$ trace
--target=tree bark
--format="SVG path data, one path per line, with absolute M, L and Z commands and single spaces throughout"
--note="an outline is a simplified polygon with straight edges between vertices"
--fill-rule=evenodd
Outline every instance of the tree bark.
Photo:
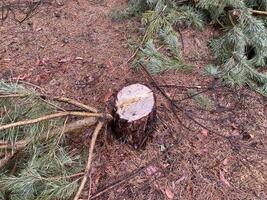
M 139 149 L 145 147 L 146 142 L 147 138 L 151 135 L 154 129 L 156 118 L 155 96 L 151 90 L 147 87 L 143 85 L 139 84 L 134 84 L 125 87 L 118 92 L 116 102 L 114 115 L 113 126 L 113 130 L 116 137 L 121 139 L 132 145 L 135 149 Z

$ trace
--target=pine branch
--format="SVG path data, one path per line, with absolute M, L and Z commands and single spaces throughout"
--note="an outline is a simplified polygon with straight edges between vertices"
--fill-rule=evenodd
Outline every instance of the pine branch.
M 98 120 L 98 118 L 96 117 L 89 117 L 91 118 L 87 118 L 75 121 L 71 123 L 66 125 L 63 131 L 63 134 L 68 134 L 76 132 L 80 130 L 82 130 L 91 126 L 95 124 Z M 0 149 L 16 149 L 16 151 L 18 151 L 24 148 L 30 141 L 26 140 L 21 140 L 19 141 L 18 141 L 14 144 L 10 144 L 10 143 L 3 141 L 1 141 L 0 145 Z M 56 129 L 51 131 L 51 134 L 49 134 L 49 137 L 52 137 L 57 134 L 62 129 L 60 128 L 56 128 Z M 45 135 L 39 139 L 40 141 L 43 140 L 48 139 L 46 135 Z
M 95 124 L 101 119 L 103 120 L 113 118 L 108 114 L 97 113 L 97 110 L 74 100 L 60 97 L 51 97 L 44 94 L 40 95 L 33 90 L 26 89 L 20 85 L 16 84 L 0 82 L 0 149 L 3 149 L 4 154 L 1 154 L 0 165 L 0 174 L 0 183 L 1 193 L 11 200 L 21 199 L 21 197 L 30 200 L 41 200 L 70 199 L 78 191 L 80 177 L 86 173 L 81 173 L 84 160 L 69 147 L 64 134 L 72 133 L 77 131 L 82 132 L 87 128 Z M 65 109 L 58 106 L 57 102 L 63 102 L 83 109 L 83 111 L 65 111 Z M 69 123 L 63 121 L 71 116 L 82 118 Z M 58 109 L 62 110 L 59 113 Z
M 112 116 L 98 113 L 94 113 L 80 112 L 61 112 L 59 113 L 52 114 L 44 116 L 43 116 L 39 118 L 27 120 L 17 122 L 4 125 L 0 126 L 0 131 L 7 129 L 12 128 L 19 126 L 22 126 L 34 124 L 43 121 L 45 121 L 53 119 L 58 118 L 69 116 L 73 116 L 88 117 L 98 117 L 102 118 L 106 117 L 108 118 L 112 118 Z
M 90 170 L 93 156 L 93 152 L 96 140 L 99 133 L 103 126 L 103 122 L 98 122 L 98 123 L 93 134 L 90 146 L 88 158 L 87 164 L 85 169 L 85 173 L 79 188 L 74 198 L 74 200 L 79 200 L 80 195 L 86 183 Z
M 75 100 L 64 97 L 55 97 L 50 99 L 52 99 L 52 100 L 68 103 L 84 109 L 94 113 L 97 113 L 98 112 L 97 109 L 94 108 L 87 105 L 81 103 Z
M 5 94 L 1 95 L 0 93 L 0 98 L 8 98 L 21 97 L 25 97 L 25 95 L 23 94 L 9 94 L 3 95 Z
M 69 98 L 63 97 L 51 97 L 47 95 L 43 95 L 43 94 L 41 95 L 36 95 L 36 97 L 40 97 L 42 99 L 50 99 L 56 101 L 62 102 L 74 105 L 75 106 L 79 107 L 94 113 L 97 113 L 97 109 L 94 108 L 87 105 L 81 103 L 75 100 Z M 25 97 L 30 96 L 27 94 L 2 94 L 2 96 L 0 92 L 0 98 L 6 98 Z
M 250 9 L 250 13 L 251 12 L 254 14 L 267 16 L 267 11 L 254 10 Z

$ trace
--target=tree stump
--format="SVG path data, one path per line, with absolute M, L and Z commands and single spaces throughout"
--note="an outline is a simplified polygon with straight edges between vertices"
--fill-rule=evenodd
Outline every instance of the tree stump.
M 131 144 L 136 149 L 144 147 L 147 139 L 149 135 L 151 135 L 154 128 L 156 117 L 155 97 L 151 89 L 141 84 L 135 84 L 124 87 L 120 90 L 117 95 L 115 109 L 113 125 L 114 132 L 116 136 Z

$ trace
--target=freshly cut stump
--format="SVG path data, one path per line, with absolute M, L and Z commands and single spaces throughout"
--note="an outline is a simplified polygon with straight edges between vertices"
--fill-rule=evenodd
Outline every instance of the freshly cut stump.
M 141 84 L 134 84 L 125 87 L 117 93 L 116 106 L 114 118 L 114 126 L 113 124 L 115 135 L 120 138 L 121 138 L 134 146 L 134 148 L 138 149 L 144 146 L 148 137 L 152 132 L 156 117 L 155 98 L 152 90 L 145 86 Z

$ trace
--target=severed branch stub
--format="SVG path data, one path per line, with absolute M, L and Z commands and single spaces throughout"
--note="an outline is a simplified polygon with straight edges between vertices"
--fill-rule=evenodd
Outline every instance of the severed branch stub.
M 156 121 L 156 116 L 155 97 L 151 89 L 141 84 L 134 84 L 125 87 L 120 90 L 117 95 L 113 124 L 113 129 L 115 136 L 131 144 L 136 149 L 143 148 L 149 135 L 151 135 Z

